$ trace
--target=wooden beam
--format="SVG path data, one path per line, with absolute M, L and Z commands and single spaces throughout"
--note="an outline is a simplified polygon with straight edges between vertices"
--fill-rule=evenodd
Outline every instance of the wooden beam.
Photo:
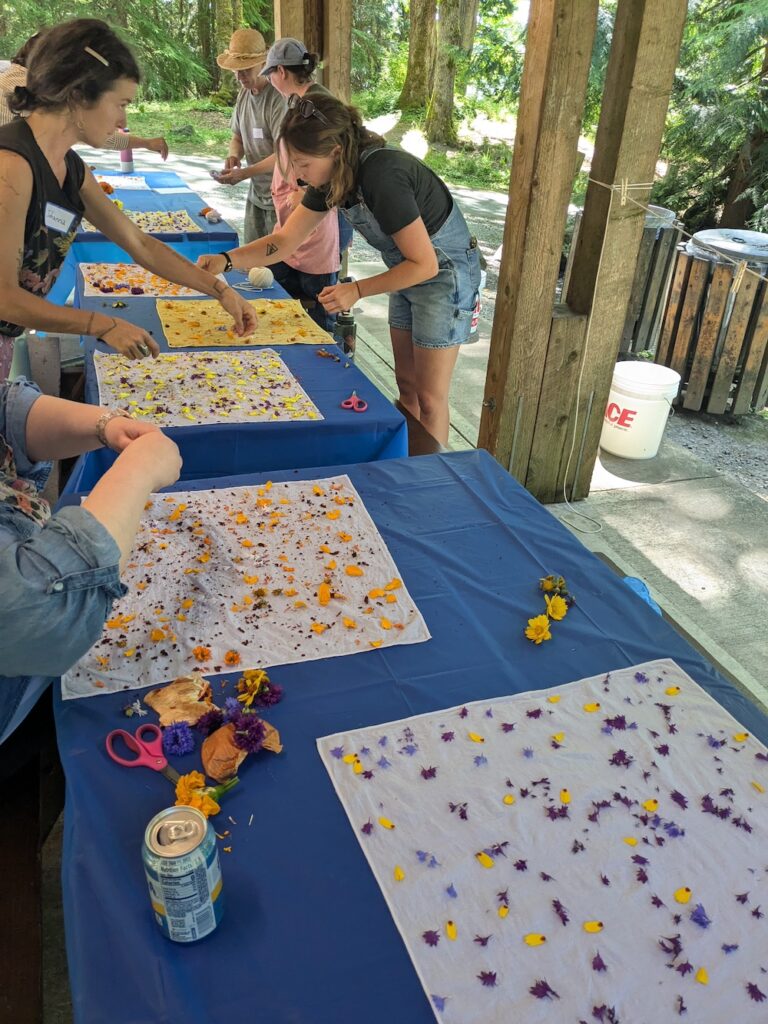
M 532 0 L 504 236 L 503 249 L 478 445 L 490 451 L 505 468 L 524 483 L 528 468 L 545 365 L 564 230 L 572 187 L 598 7 L 597 0 Z
M 633 185 L 653 181 L 687 9 L 687 0 L 619 0 L 591 174 L 592 179 L 614 186 L 626 180 Z M 584 385 L 594 390 L 595 398 L 585 438 L 584 457 L 572 497 L 586 497 L 596 459 L 604 412 L 634 276 L 635 263 L 644 225 L 644 211 L 628 201 L 623 207 L 610 191 L 590 181 L 566 303 L 576 312 L 592 314 Z M 648 203 L 650 187 L 629 192 L 638 203 Z
M 325 43 L 323 55 L 324 65 L 324 84 L 336 96 L 348 104 L 351 98 L 351 57 L 352 35 L 352 0 L 326 0 L 325 9 L 324 37 Z
M 349 102 L 351 89 L 352 0 L 274 0 L 275 34 L 277 39 L 288 36 L 296 38 L 303 42 L 309 52 L 317 52 L 322 59 L 324 66 L 318 77 L 327 88 L 345 102 Z

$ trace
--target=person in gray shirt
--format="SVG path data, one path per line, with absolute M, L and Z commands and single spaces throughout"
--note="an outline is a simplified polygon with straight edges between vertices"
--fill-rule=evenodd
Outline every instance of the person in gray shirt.
M 268 51 L 262 35 L 254 29 L 238 29 L 231 37 L 228 49 L 217 57 L 218 66 L 234 72 L 241 87 L 231 121 L 232 138 L 223 171 L 214 174 L 215 180 L 223 184 L 234 185 L 249 179 L 250 185 L 246 206 L 244 230 L 245 244 L 272 232 L 277 222 L 271 194 L 272 174 L 275 162 L 274 147 L 286 109 L 285 100 L 259 72 Z

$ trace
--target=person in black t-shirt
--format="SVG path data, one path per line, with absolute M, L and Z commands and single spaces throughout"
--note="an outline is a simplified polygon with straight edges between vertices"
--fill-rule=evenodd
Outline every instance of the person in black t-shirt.
M 27 86 L 15 88 L 8 104 L 15 113 L 29 114 L 0 129 L 0 215 L 4 243 L 0 249 L 0 372 L 14 339 L 26 328 L 97 336 L 131 359 L 159 353 L 158 345 L 146 331 L 124 320 L 101 313 L 52 306 L 44 298 L 54 282 L 84 215 L 143 267 L 171 281 L 215 296 L 233 317 L 237 334 L 251 333 L 255 323 L 253 310 L 237 292 L 137 228 L 106 196 L 82 160 L 71 148 L 77 141 L 100 148 L 109 134 L 124 126 L 126 106 L 134 99 L 140 75 L 131 52 L 103 21 L 79 18 L 43 32 L 29 53 Z
M 400 401 L 441 444 L 447 442 L 449 423 L 449 385 L 460 345 L 470 341 L 471 320 L 480 284 L 479 252 L 456 203 L 442 180 L 413 155 L 387 148 L 383 139 L 364 128 L 357 110 L 327 95 L 293 96 L 280 135 L 297 177 L 308 185 L 303 201 L 278 231 L 230 253 L 200 257 L 198 262 L 215 274 L 232 266 L 240 269 L 269 265 L 285 259 L 308 237 L 326 210 L 336 207 L 381 255 L 388 270 L 362 281 L 338 284 L 324 289 L 317 298 L 330 313 L 346 309 L 365 296 L 389 292 L 389 321 Z

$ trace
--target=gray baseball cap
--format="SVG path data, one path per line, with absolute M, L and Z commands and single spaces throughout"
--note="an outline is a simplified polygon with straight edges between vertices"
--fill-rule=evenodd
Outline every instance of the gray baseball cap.
M 291 67 L 306 66 L 309 62 L 309 55 L 304 44 L 300 40 L 290 37 L 285 37 L 275 41 L 267 53 L 266 63 L 259 73 L 263 76 L 269 76 L 278 66 Z

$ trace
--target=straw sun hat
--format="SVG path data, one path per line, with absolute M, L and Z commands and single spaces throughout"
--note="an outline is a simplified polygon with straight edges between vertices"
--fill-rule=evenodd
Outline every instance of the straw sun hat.
M 224 69 L 235 71 L 247 69 L 262 64 L 266 58 L 267 47 L 263 36 L 256 29 L 244 28 L 236 31 L 232 34 L 228 48 L 216 58 L 217 64 Z

